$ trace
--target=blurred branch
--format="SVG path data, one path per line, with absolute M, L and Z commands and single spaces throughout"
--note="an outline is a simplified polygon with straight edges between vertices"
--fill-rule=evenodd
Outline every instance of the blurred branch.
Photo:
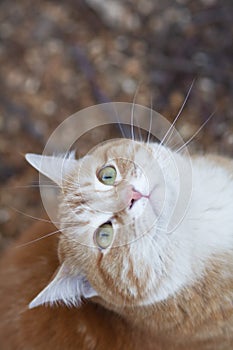
M 79 67 L 84 74 L 90 85 L 91 90 L 93 95 L 97 102 L 98 103 L 104 103 L 111 102 L 111 100 L 103 93 L 101 89 L 97 83 L 96 75 L 92 65 L 90 63 L 85 54 L 84 50 L 78 46 L 75 46 L 72 50 L 72 56 L 75 62 Z

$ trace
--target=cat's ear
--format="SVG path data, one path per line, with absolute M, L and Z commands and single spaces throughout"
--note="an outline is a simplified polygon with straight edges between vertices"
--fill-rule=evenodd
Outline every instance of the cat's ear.
M 58 157 L 54 156 L 47 156 L 36 154 L 29 153 L 25 155 L 26 160 L 36 169 L 41 173 L 49 178 L 56 183 L 61 187 L 62 185 L 62 179 L 77 166 L 78 162 L 78 160 L 74 159 L 74 154 L 72 153 L 67 157 L 61 157 L 63 156 Z
M 81 302 L 81 298 L 90 298 L 98 295 L 94 289 L 91 286 L 87 279 L 82 275 L 70 275 L 66 267 L 63 263 L 56 274 L 52 281 L 33 299 L 29 305 L 29 309 L 45 304 L 49 304 L 51 305 L 55 303 L 62 302 L 69 306 L 71 305 L 78 306 Z

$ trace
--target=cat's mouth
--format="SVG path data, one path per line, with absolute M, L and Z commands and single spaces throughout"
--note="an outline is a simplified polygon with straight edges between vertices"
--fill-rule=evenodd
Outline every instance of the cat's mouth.
M 140 192 L 136 190 L 133 188 L 132 187 L 131 198 L 129 208 L 130 209 L 132 209 L 136 202 L 142 198 L 148 198 L 149 200 L 149 195 L 144 195 Z

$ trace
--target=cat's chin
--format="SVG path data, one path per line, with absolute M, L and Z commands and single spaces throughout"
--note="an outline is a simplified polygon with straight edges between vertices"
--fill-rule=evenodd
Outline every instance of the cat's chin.
M 119 311 L 125 308 L 130 308 L 140 306 L 136 302 L 132 303 L 120 301 L 120 302 L 114 299 L 115 300 L 106 300 L 98 296 L 97 296 L 90 299 L 92 302 L 100 305 L 111 311 L 117 312 L 118 313 L 122 313 Z
M 94 303 L 102 306 L 111 311 L 117 312 L 118 314 L 122 314 L 122 312 L 125 308 L 127 310 L 131 309 L 147 307 L 153 304 L 154 303 L 150 300 L 141 300 L 139 301 L 135 300 L 129 301 L 117 300 L 119 299 L 106 300 L 98 296 L 97 296 L 90 298 L 90 301 Z
M 146 297 L 130 298 L 131 297 L 125 298 L 123 298 L 119 295 L 114 294 L 116 295 L 113 297 L 110 295 L 101 296 L 99 295 L 95 295 L 89 299 L 92 302 L 100 305 L 112 311 L 118 311 L 125 308 L 134 308 L 147 306 L 151 305 L 155 302 L 154 301 L 151 295 Z

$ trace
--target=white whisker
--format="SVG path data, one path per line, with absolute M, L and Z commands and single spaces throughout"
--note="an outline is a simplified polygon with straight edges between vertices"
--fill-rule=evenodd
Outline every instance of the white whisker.
M 136 98 L 140 87 L 141 83 L 139 83 L 136 89 L 133 99 L 133 101 L 131 109 L 131 116 L 130 120 L 131 128 L 131 138 L 134 142 L 135 138 L 134 131 L 134 111 Z
M 137 130 L 138 128 L 138 133 L 140 141 L 142 142 L 143 140 L 140 126 L 138 126 Z
M 120 121 L 118 112 L 115 106 L 115 104 L 113 104 L 113 109 L 114 109 L 117 121 L 117 125 L 119 126 L 121 133 L 123 137 L 123 138 L 127 138 L 125 133 L 123 129 L 121 121 Z
M 159 153 L 160 148 L 164 143 L 165 140 L 168 135 L 169 137 L 166 143 L 166 145 L 169 140 L 173 131 L 173 128 L 175 124 L 180 116 L 184 108 L 189 97 L 195 81 L 195 79 L 194 78 L 189 89 L 187 93 L 183 103 L 176 117 L 165 134 L 159 145 L 158 151 Z
M 10 206 L 8 207 L 17 212 L 18 212 L 18 213 L 30 218 L 36 220 L 43 222 L 57 224 L 64 224 L 64 223 L 59 221 L 55 221 L 51 222 L 51 220 L 43 219 L 44 218 L 39 218 L 23 212 L 13 207 Z M 65 222 L 68 224 L 75 224 L 75 222 Z
M 48 188 L 58 188 L 58 186 L 56 185 L 47 185 L 39 184 L 37 185 L 31 185 L 21 186 L 17 186 L 7 187 L 7 189 L 21 189 L 26 188 L 24 189 L 29 188 L 41 188 L 39 187 Z
M 177 153 L 181 151 L 196 137 L 205 126 L 215 114 L 216 113 L 216 109 L 207 119 L 194 134 L 187 142 L 175 151 Z
M 54 231 L 41 237 L 35 239 L 25 243 L 17 246 L 15 247 L 16 249 L 24 247 L 37 242 L 45 238 L 47 238 L 57 233 L 58 233 L 62 232 L 59 230 L 55 230 L 57 231 Z
M 151 97 L 150 112 L 150 118 L 149 129 L 146 142 L 147 146 L 149 145 L 151 132 L 152 124 L 152 111 L 153 113 L 152 106 L 152 95 Z

